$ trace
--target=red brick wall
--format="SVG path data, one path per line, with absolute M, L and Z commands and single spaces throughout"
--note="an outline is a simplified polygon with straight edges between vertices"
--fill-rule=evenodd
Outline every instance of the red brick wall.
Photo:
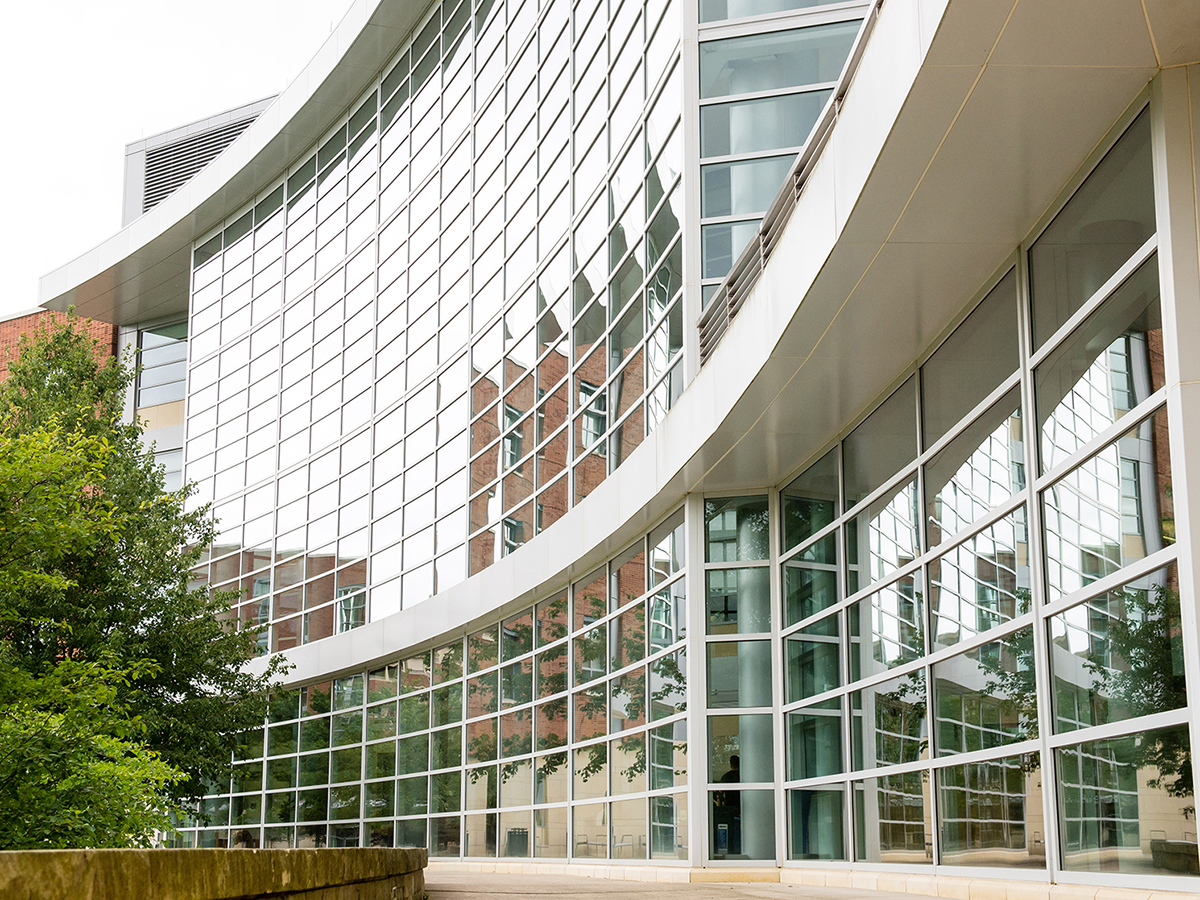
M 51 323 L 63 321 L 67 318 L 66 314 L 52 311 L 40 311 L 0 322 L 0 383 L 7 378 L 9 361 L 16 359 L 19 351 L 19 344 L 21 336 Z M 99 341 L 106 351 L 105 356 L 116 353 L 117 327 L 107 323 L 85 319 L 77 319 L 92 337 Z

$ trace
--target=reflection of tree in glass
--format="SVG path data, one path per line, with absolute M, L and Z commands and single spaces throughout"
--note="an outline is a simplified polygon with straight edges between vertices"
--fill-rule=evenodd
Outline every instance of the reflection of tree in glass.
M 501 742 L 503 758 L 508 759 L 532 752 L 532 730 L 529 725 L 532 713 L 528 710 L 521 710 L 504 717 L 501 724 Z M 525 759 L 502 763 L 500 769 L 501 782 L 507 783 L 525 766 L 529 766 L 529 760 Z
M 607 766 L 607 746 L 606 742 L 602 742 L 576 751 L 577 757 L 576 775 L 584 782 L 588 782 L 594 777 L 604 778 Z M 580 755 L 585 761 L 583 765 L 579 767 Z
M 576 684 L 582 684 L 601 676 L 606 673 L 607 641 L 607 629 L 605 625 L 599 625 L 575 638 L 575 676 Z
M 899 679 L 897 687 L 893 690 L 875 693 L 875 721 L 876 759 L 890 763 L 910 762 L 923 758 L 928 750 L 928 734 L 925 725 L 927 713 L 927 702 L 924 669 L 918 669 Z
M 533 648 L 533 630 L 532 617 L 529 613 L 516 619 L 504 623 L 501 630 L 502 654 L 504 660 L 509 660 L 528 652 Z
M 661 657 L 651 664 L 652 688 L 650 695 L 651 711 L 650 719 L 659 719 L 686 710 L 685 674 L 686 656 L 685 651 L 679 651 L 673 654 Z
M 435 653 L 434 671 L 435 679 L 439 683 L 453 680 L 462 676 L 463 650 L 461 641 L 439 649 Z
M 640 604 L 636 607 L 628 610 L 613 620 L 613 631 L 611 667 L 614 671 L 639 661 L 645 657 L 645 604 Z
M 492 630 L 473 635 L 468 638 L 468 654 L 471 672 L 476 672 L 494 665 L 498 662 L 496 633 L 493 626 Z
M 471 723 L 468 727 L 468 732 L 474 732 L 469 739 L 467 751 L 469 761 L 491 761 L 497 758 L 496 720 L 492 719 L 479 722 Z M 472 770 L 472 782 L 476 780 L 477 770 Z
M 497 806 L 497 766 L 486 766 L 481 768 L 468 769 L 467 775 L 472 785 L 477 784 L 482 780 L 486 780 L 485 784 L 486 794 L 486 806 L 490 808 Z
M 567 753 L 565 752 L 554 753 L 540 758 L 537 774 L 536 796 L 540 798 L 545 796 L 545 782 L 553 775 L 565 767 L 567 762 Z
M 329 683 L 318 685 L 312 685 L 303 689 L 302 710 L 303 715 L 318 715 L 330 712 L 331 708 L 331 693 Z
M 431 776 L 432 800 L 433 812 L 458 812 L 461 805 L 461 793 L 460 774 L 457 770 Z
M 539 644 L 544 645 L 559 640 L 567 635 L 567 599 L 565 594 L 539 605 L 537 610 L 538 620 Z
M 1108 643 L 1087 657 L 1085 664 L 1095 678 L 1095 692 L 1107 702 L 1109 719 L 1131 718 L 1187 707 L 1179 592 L 1158 583 L 1149 590 L 1124 590 L 1116 607 L 1125 613 L 1107 618 Z M 1161 729 L 1150 733 L 1135 743 L 1134 763 L 1138 768 L 1154 766 L 1159 774 L 1146 783 L 1150 787 L 1164 790 L 1172 797 L 1190 797 L 1194 795 L 1193 767 L 1187 729 Z

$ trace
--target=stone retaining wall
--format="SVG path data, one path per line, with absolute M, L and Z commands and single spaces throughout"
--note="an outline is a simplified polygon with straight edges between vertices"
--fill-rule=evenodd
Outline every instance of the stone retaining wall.
M 426 850 L 365 848 L 361 849 L 278 850 L 183 849 L 177 850 L 57 850 L 0 852 L 0 898 L 10 900 L 232 900 L 422 900 Z

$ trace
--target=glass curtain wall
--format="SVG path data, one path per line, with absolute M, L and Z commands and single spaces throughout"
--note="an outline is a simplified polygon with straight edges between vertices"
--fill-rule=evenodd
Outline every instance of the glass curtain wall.
M 212 502 L 221 533 L 194 579 L 243 594 L 238 621 L 270 624 L 265 649 L 277 651 L 325 637 L 420 602 L 517 549 L 585 497 L 638 447 L 682 391 L 681 97 L 679 0 L 621 0 L 573 7 L 569 0 L 446 0 L 435 5 L 379 79 L 287 175 L 194 248 L 186 476 L 199 484 L 194 503 Z
M 700 5 L 699 86 L 701 259 L 702 301 L 705 305 L 757 229 L 762 216 L 772 202 L 834 88 L 861 24 L 862 8 L 840 4 L 838 10 L 822 10 L 817 2 L 703 0 Z M 767 22 L 759 17 L 775 13 Z M 791 13 L 782 20 L 777 14 Z
M 780 493 L 778 519 L 770 523 L 766 496 L 706 499 L 707 697 L 710 859 L 774 858 L 774 833 L 760 842 L 750 833 L 775 810 L 770 733 L 773 699 L 783 704 L 785 859 L 1032 870 L 1170 875 L 1197 872 L 1193 777 L 1174 521 L 1148 112 L 1140 113 L 1027 250 L 1026 262 L 1007 269 L 939 346 L 872 412 L 789 483 Z M 771 629 L 782 638 L 782 684 L 771 685 Z M 778 566 L 779 602 L 768 600 L 767 561 Z M 771 531 L 779 536 L 779 556 L 769 560 Z
M 377 668 L 275 695 L 264 728 L 246 736 L 229 786 L 217 786 L 173 839 L 177 846 L 224 847 L 427 846 L 431 856 L 639 860 L 689 859 L 686 664 L 687 600 L 684 514 L 682 508 L 632 545 L 581 580 L 474 633 L 399 657 Z

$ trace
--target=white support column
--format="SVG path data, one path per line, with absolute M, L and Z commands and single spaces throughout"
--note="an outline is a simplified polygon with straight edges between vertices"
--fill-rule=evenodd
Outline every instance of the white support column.
M 687 651 L 688 765 L 689 773 L 688 796 L 688 825 L 689 859 L 692 867 L 705 867 L 708 863 L 708 820 L 707 795 L 708 741 L 706 711 L 705 640 L 704 503 L 700 494 L 692 494 L 686 500 L 687 569 L 685 577 L 688 602 L 687 612 L 688 632 L 686 644 Z
M 1197 152 L 1200 141 L 1200 65 L 1165 69 L 1152 85 L 1153 146 L 1164 349 L 1175 522 L 1179 553 L 1178 561 L 1186 674 L 1193 701 L 1190 731 L 1194 768 L 1196 748 L 1200 748 L 1200 718 L 1196 716 L 1195 692 L 1200 689 L 1200 625 L 1197 614 L 1198 594 L 1196 561 L 1200 558 L 1200 229 L 1198 225 Z

